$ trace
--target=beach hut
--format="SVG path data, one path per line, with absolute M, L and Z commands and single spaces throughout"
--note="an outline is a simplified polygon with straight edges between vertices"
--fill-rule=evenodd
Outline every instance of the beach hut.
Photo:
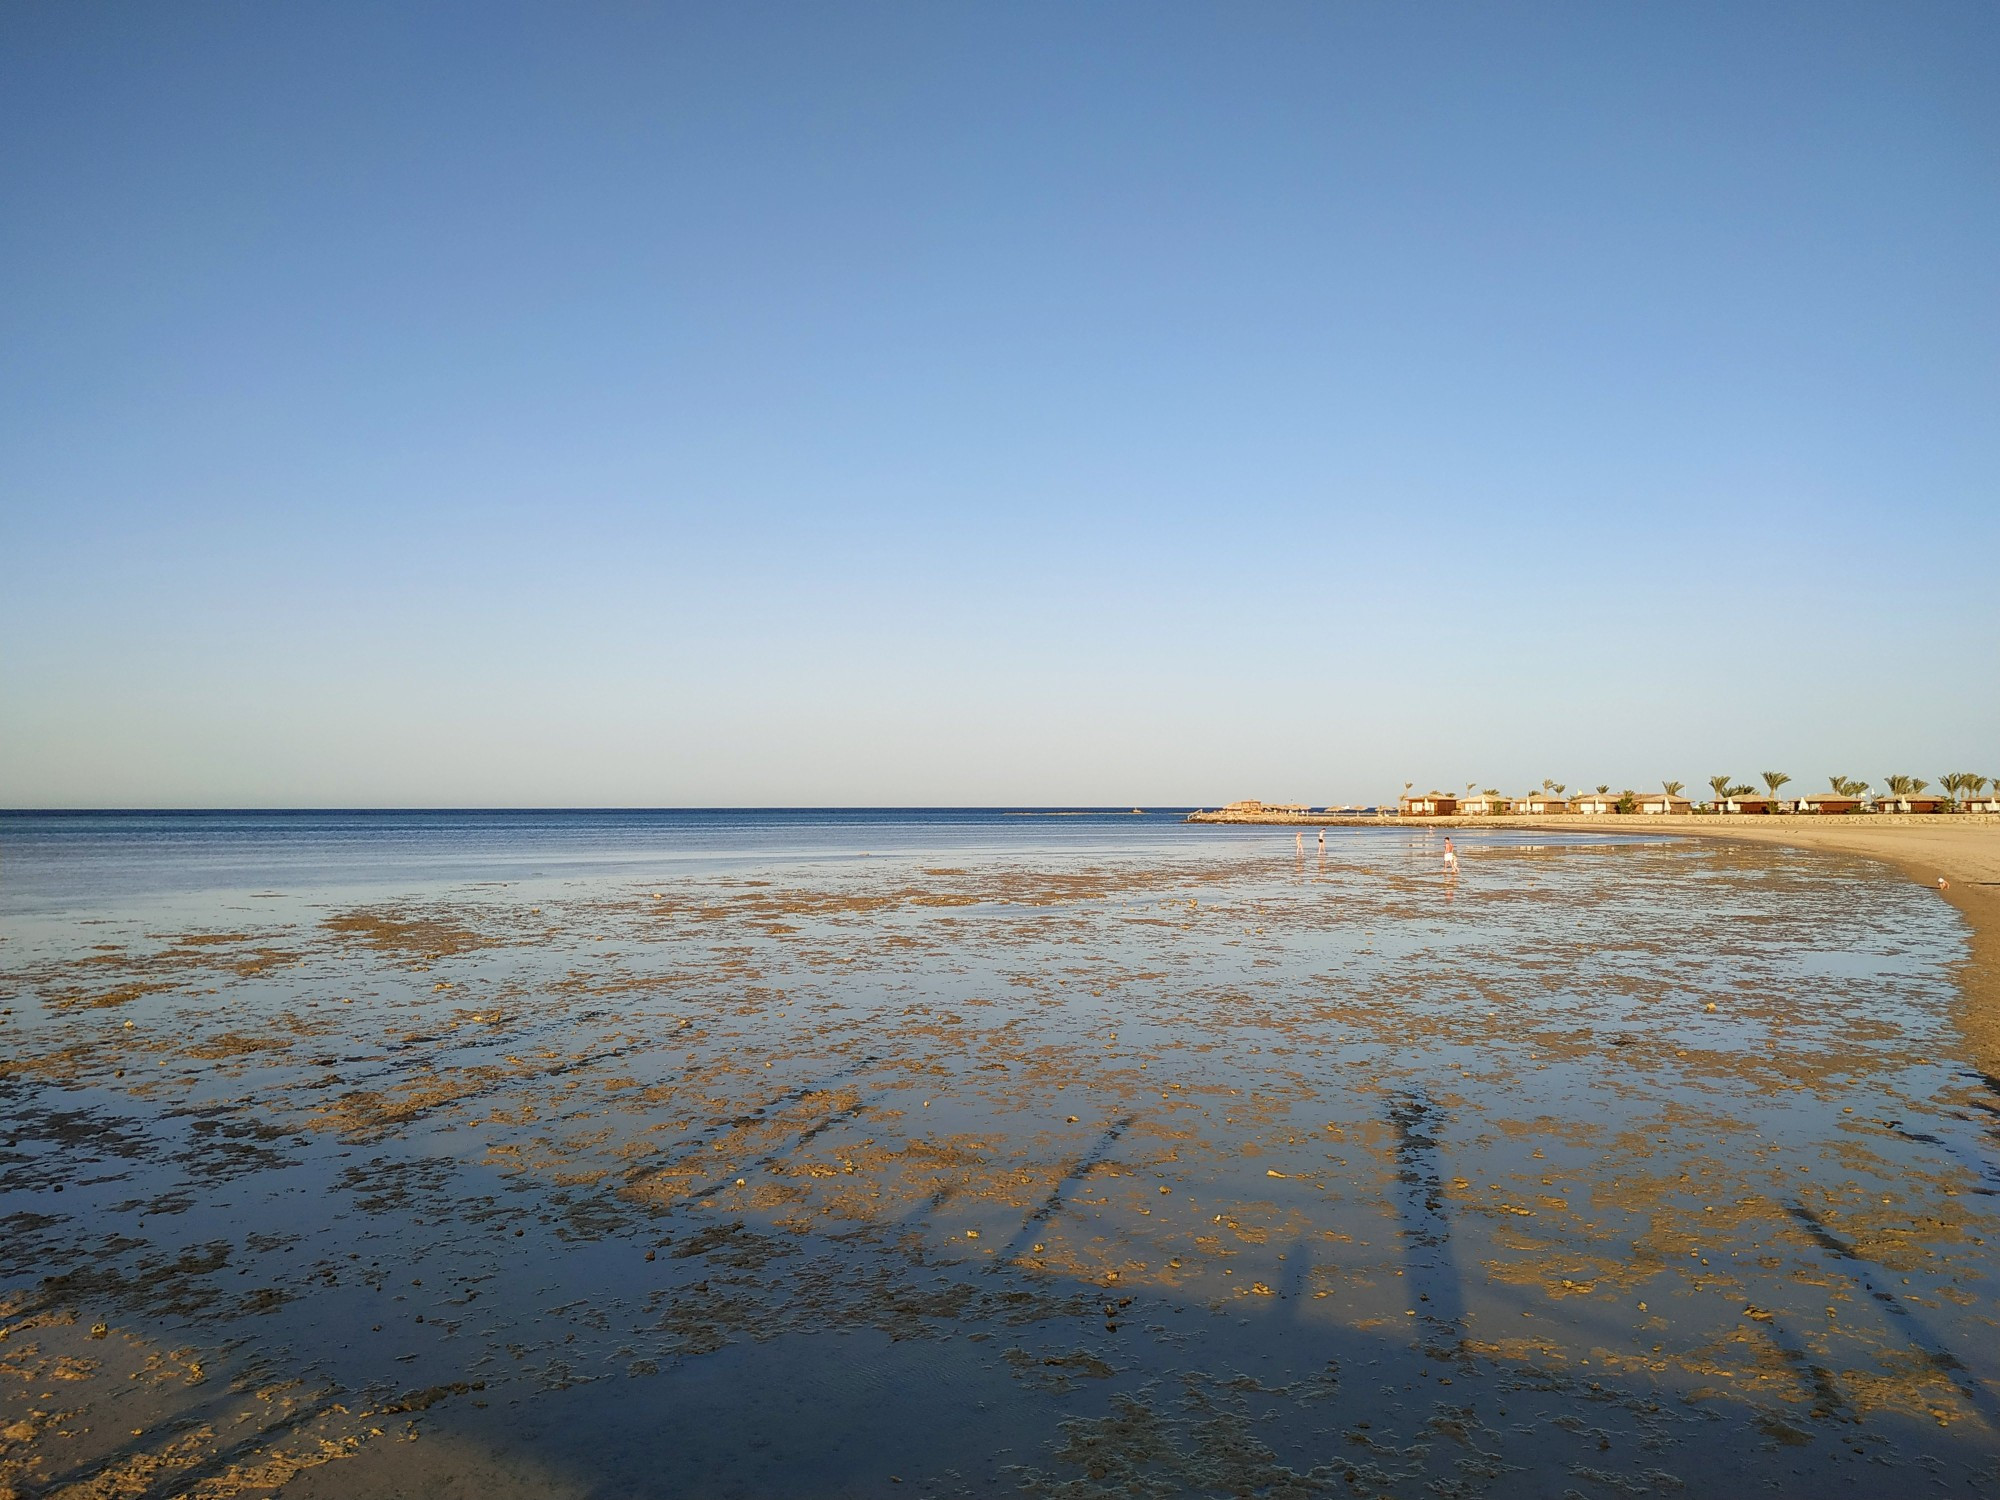
M 1861 797 L 1836 794 L 1805 793 L 1796 800 L 1795 810 L 1800 813 L 1809 813 L 1826 815 L 1851 814 L 1859 811 L 1863 804 Z
M 1403 816 L 1439 816 L 1456 814 L 1459 800 L 1453 795 L 1434 790 L 1428 793 L 1406 795 L 1400 799 L 1399 810 Z
M 1457 809 L 1460 814 L 1471 815 L 1502 815 L 1508 812 L 1511 806 L 1510 800 L 1497 794 L 1479 793 L 1459 800 Z
M 1518 814 L 1528 816 L 1547 816 L 1569 813 L 1569 803 L 1563 795 L 1550 792 L 1536 792 L 1515 800 L 1514 811 Z
M 1729 798 L 1721 803 L 1720 810 L 1725 814 L 1768 815 L 1777 810 L 1778 804 L 1771 797 L 1747 795 Z
M 1624 793 L 1599 793 L 1591 792 L 1572 797 L 1570 804 L 1570 812 L 1586 815 L 1601 815 L 1614 813 Z
M 1875 798 L 1874 809 L 1879 813 L 1920 813 L 1933 814 L 1941 811 L 1944 798 L 1927 794 L 1898 795 L 1886 794 Z
M 1644 815 L 1691 814 L 1693 805 L 1689 799 L 1662 791 L 1636 794 L 1637 810 Z

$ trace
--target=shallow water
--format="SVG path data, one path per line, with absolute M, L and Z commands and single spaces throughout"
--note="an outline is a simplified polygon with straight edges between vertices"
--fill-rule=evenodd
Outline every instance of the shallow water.
M 1973 1494 L 2000 1484 L 2000 1356 L 1993 1277 L 2000 1234 L 2000 1091 L 1964 1065 L 1949 1020 L 1959 921 L 1937 897 L 1864 862 L 1678 842 L 1465 839 L 1462 877 L 1441 877 L 1435 837 L 1347 829 L 1299 861 L 1290 830 L 1188 828 L 1165 818 L 1000 821 L 981 813 L 831 827 L 546 824 L 509 847 L 504 824 L 427 833 L 182 831 L 178 850 L 107 822 L 72 859 L 58 830 L 0 823 L 5 1063 L 0 1072 L 0 1480 L 28 1493 L 549 1494 L 1519 1495 L 1921 1489 Z

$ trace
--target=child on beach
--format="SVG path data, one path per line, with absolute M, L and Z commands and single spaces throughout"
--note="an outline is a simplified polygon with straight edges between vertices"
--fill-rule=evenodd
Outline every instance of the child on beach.
M 1458 862 L 1456 852 L 1451 838 L 1447 836 L 1444 842 L 1443 862 L 1445 873 L 1449 876 L 1455 876 L 1458 870 Z

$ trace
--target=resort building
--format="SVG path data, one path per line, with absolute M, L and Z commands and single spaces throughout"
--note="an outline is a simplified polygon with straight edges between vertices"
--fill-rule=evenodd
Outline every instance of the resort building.
M 1478 793 L 1459 800 L 1457 810 L 1462 815 L 1503 815 L 1510 811 L 1512 804 L 1510 799 L 1491 793 Z
M 1405 816 L 1438 816 L 1456 814 L 1459 800 L 1452 794 L 1433 791 L 1426 794 L 1407 794 L 1400 799 L 1399 812 Z
M 1875 798 L 1874 810 L 1881 813 L 1937 813 L 1942 811 L 1944 798 L 1927 794 L 1900 795 L 1886 794 Z
M 1570 800 L 1569 807 L 1574 814 L 1597 815 L 1615 813 L 1619 802 L 1624 794 L 1620 793 L 1592 793 L 1578 794 Z
M 1835 814 L 1851 814 L 1860 810 L 1863 805 L 1863 798 L 1832 793 L 1823 794 L 1807 793 L 1796 799 L 1795 810 L 1800 813 Z
M 1635 794 L 1638 810 L 1642 814 L 1662 815 L 1691 813 L 1693 805 L 1689 799 L 1662 791 Z
M 1725 799 L 1720 805 L 1720 812 L 1731 814 L 1768 815 L 1779 810 L 1779 804 L 1772 797 L 1746 795 Z
M 1547 816 L 1569 813 L 1569 803 L 1563 795 L 1549 792 L 1536 792 L 1515 800 L 1514 811 L 1518 814 L 1528 816 Z

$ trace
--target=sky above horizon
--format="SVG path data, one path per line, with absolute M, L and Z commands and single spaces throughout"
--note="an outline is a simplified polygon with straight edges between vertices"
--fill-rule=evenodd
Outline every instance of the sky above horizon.
M 1995 478 L 2000 463 L 2000 9 L 1988 4 L 1363 5 L 1359 4 L 115 5 L 83 2 L 0 9 L 0 806 L 1061 805 L 1376 801 L 1403 785 L 1641 785 L 1782 767 L 1799 780 L 2000 770 Z

